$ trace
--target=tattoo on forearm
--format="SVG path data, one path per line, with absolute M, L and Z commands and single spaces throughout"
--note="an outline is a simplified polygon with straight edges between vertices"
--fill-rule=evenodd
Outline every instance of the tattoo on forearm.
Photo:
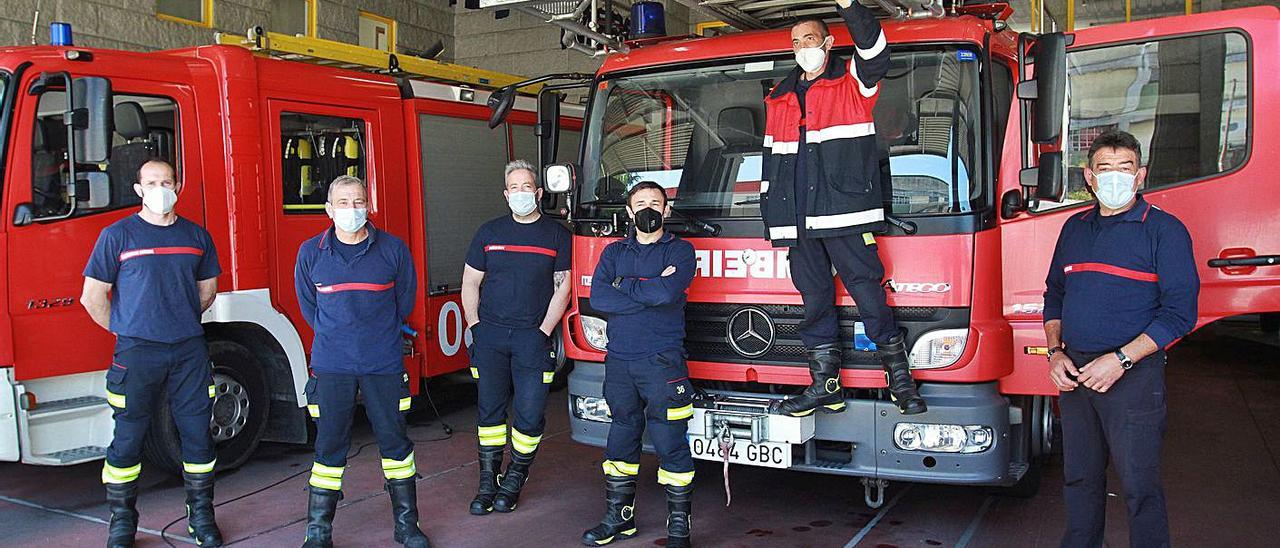
M 568 271 L 558 271 L 554 273 L 554 287 L 557 289 L 562 286 L 568 277 Z

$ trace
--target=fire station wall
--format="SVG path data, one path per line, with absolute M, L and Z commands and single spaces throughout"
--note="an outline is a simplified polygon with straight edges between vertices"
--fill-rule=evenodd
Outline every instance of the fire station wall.
M 81 46 L 143 51 L 178 48 L 212 44 L 214 32 L 219 31 L 240 35 L 253 25 L 269 29 L 270 12 L 275 0 L 213 0 L 213 28 L 163 20 L 156 17 L 156 0 L 40 0 L 40 12 L 36 32 L 37 42 L 48 44 L 50 21 L 63 21 L 72 23 L 76 44 Z M 425 50 L 438 40 L 444 42 L 445 50 L 441 60 L 452 60 L 454 11 L 442 0 L 317 0 L 317 37 L 355 44 L 358 40 L 358 14 L 360 10 L 394 19 L 397 23 L 397 50 Z M 38 0 L 1 0 L 0 5 L 0 45 L 25 45 L 31 43 L 31 30 Z

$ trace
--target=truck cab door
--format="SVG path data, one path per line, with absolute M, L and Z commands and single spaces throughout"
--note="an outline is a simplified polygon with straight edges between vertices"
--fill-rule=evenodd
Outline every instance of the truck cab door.
M 178 84 L 110 77 L 113 93 L 106 115 L 115 117 L 108 161 L 94 164 L 77 163 L 75 193 L 68 196 L 67 134 L 61 118 L 69 94 L 62 87 L 32 91 L 31 84 L 42 71 L 29 70 L 13 91 L 19 95 L 15 111 L 4 200 L 7 239 L 8 307 L 12 329 L 14 376 L 17 381 L 104 370 L 109 364 L 115 337 L 92 322 L 78 301 L 83 285 L 82 273 L 101 230 L 114 222 L 138 211 L 141 201 L 133 189 L 138 167 L 150 157 L 162 157 L 174 163 L 183 186 L 176 208 L 180 215 L 199 224 L 204 223 L 200 165 L 194 128 L 184 131 L 183 124 L 194 125 L 194 100 L 189 88 Z M 73 70 L 80 67 L 55 68 L 43 70 Z
M 1178 217 L 1191 233 L 1201 284 L 1198 325 L 1234 315 L 1280 310 L 1280 218 L 1275 211 L 1280 156 L 1268 153 L 1280 137 L 1280 118 L 1261 115 L 1280 101 L 1280 95 L 1265 76 L 1280 70 L 1280 8 L 1259 7 L 1096 27 L 1078 31 L 1067 55 L 1068 123 L 1062 144 L 1066 167 L 1067 194 L 1062 202 L 1042 200 L 1027 213 L 1005 224 L 1005 314 L 1015 326 L 1017 373 L 1003 380 L 1001 387 L 1015 393 L 1057 394 L 1048 379 L 1043 356 L 1024 351 L 1045 342 L 1039 325 L 1046 271 L 1058 233 L 1068 217 L 1095 204 L 1082 176 L 1092 139 L 1109 130 L 1124 130 L 1137 137 L 1148 176 L 1140 194 L 1151 204 Z

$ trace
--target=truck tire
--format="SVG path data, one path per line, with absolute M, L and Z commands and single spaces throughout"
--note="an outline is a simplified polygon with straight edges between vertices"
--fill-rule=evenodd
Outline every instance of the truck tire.
M 265 371 L 261 363 L 248 348 L 236 342 L 225 340 L 213 339 L 208 342 L 215 389 L 214 411 L 210 423 L 217 455 L 217 471 L 234 469 L 248 460 L 260 442 L 267 424 L 270 393 Z M 181 444 L 166 395 L 162 395 L 157 404 L 150 429 L 143 446 L 143 456 L 151 464 L 174 475 L 180 475 L 182 471 Z

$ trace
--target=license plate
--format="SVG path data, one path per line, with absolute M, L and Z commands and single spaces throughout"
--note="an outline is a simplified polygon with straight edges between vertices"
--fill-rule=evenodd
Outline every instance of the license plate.
M 792 463 L 792 444 L 767 442 L 753 443 L 749 440 L 735 440 L 730 448 L 728 461 L 732 463 L 775 468 L 790 468 Z M 689 440 L 692 456 L 699 459 L 723 462 L 719 440 L 700 436 L 691 436 Z

